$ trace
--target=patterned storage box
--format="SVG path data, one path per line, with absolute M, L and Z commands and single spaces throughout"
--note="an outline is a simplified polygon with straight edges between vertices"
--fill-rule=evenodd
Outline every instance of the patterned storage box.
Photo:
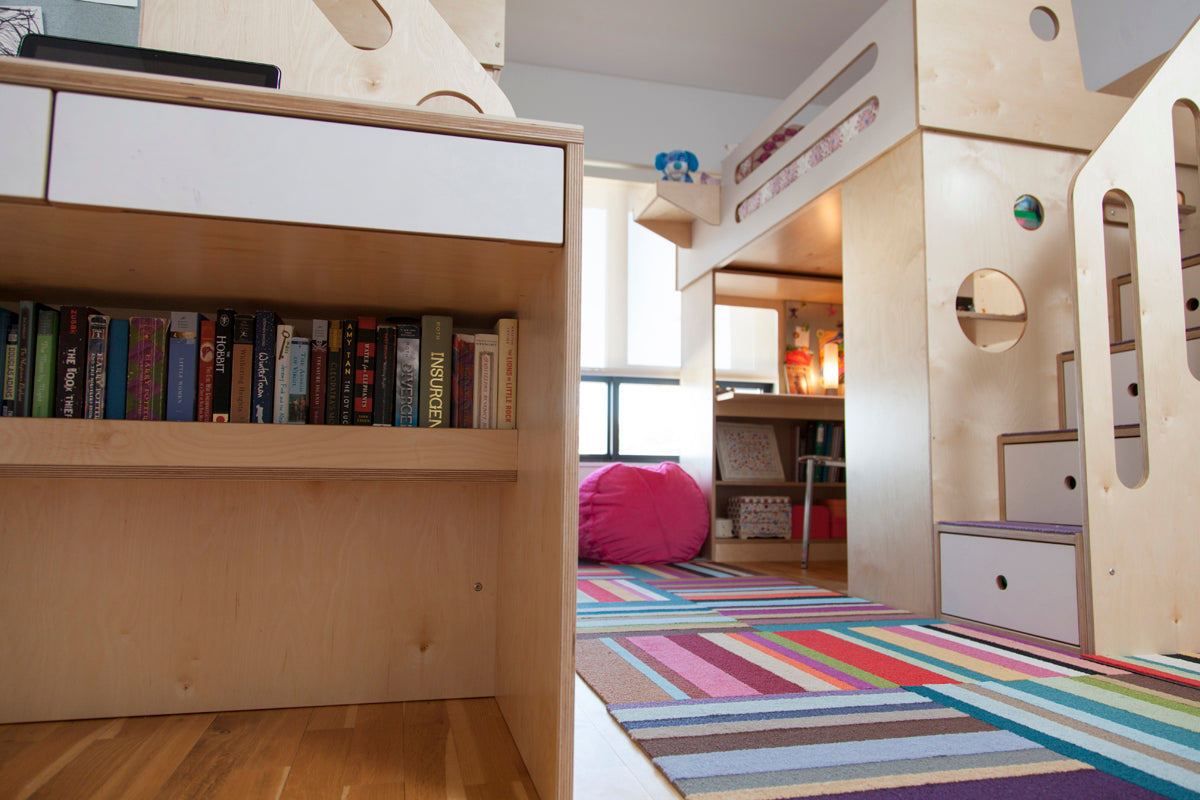
M 732 522 L 734 536 L 741 539 L 756 538 L 789 538 L 791 531 L 791 499 L 785 496 L 735 496 L 728 500 L 728 514 Z

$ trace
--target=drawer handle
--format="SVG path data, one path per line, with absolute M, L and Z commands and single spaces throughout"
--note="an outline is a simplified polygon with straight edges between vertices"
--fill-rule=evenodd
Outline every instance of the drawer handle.
M 1002 592 L 1008 588 L 1008 583 L 1007 578 L 1003 575 L 998 575 L 996 578 L 996 585 Z
M 1064 480 L 1064 484 L 1067 490 L 1071 491 L 1077 489 L 1077 481 L 1074 476 L 1068 475 Z
M 1193 297 L 1192 298 L 1188 298 L 1185 304 L 1187 311 L 1193 312 L 1200 308 L 1200 299 Z
M 1132 397 L 1137 397 L 1139 392 L 1138 385 L 1136 382 L 1129 384 L 1126 388 L 1127 393 Z

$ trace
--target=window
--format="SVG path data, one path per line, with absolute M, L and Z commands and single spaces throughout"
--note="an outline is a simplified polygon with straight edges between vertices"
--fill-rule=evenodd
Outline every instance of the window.
M 584 180 L 582 247 L 581 367 L 579 448 L 585 460 L 636 460 L 653 461 L 678 459 L 682 434 L 676 413 L 681 352 L 681 295 L 676 289 L 676 248 L 671 242 L 633 222 L 633 211 L 647 185 L 586 176 Z M 716 372 L 722 382 L 735 381 L 741 391 L 754 387 L 770 392 L 778 380 L 779 309 L 747 305 L 720 305 L 716 306 Z

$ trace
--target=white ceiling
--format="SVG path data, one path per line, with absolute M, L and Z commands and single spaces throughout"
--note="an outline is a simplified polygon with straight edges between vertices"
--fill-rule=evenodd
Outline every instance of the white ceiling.
M 557 68 L 780 99 L 796 88 L 796 76 L 808 75 L 883 4 L 884 0 L 506 0 L 505 62 Z

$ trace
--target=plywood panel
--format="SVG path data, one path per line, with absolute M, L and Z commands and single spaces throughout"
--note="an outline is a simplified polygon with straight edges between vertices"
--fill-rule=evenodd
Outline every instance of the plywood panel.
M 1070 0 L 916 0 L 917 65 L 920 126 L 1086 150 L 1093 149 L 1128 106 L 1127 98 L 1085 90 Z M 1029 16 L 1038 7 L 1049 9 L 1057 19 L 1058 31 L 1053 41 L 1043 41 L 1034 33 Z
M 845 398 L 848 526 L 854 531 L 848 542 L 850 593 L 920 613 L 933 613 L 933 518 L 931 509 L 929 392 L 927 356 L 930 346 L 926 329 L 925 220 L 922 199 L 922 138 L 917 134 L 843 184 L 844 242 L 844 311 L 847 360 Z
M 0 719 L 16 721 L 479 696 L 494 694 L 499 487 L 482 484 L 309 483 L 11 479 L 0 484 L 0 562 L 7 565 L 0 604 L 6 639 L 0 670 L 9 686 L 22 687 L 0 697 Z
M 999 519 L 996 437 L 1004 433 L 1053 429 L 1058 421 L 1056 355 L 1072 346 L 1069 262 L 1071 249 L 1067 210 L 1067 188 L 1083 157 L 1070 152 L 941 134 L 924 135 L 930 395 L 930 428 L 933 439 L 933 499 L 936 520 Z M 1026 331 L 1012 348 L 1002 352 L 981 350 L 969 341 L 959 326 L 955 305 L 960 286 L 976 269 L 999 269 L 1017 284 L 1026 306 Z M 1024 194 L 1036 196 L 1045 210 L 1045 222 L 1036 230 L 1023 229 L 1014 218 L 1013 205 Z
M 246 0 L 233 4 L 218 0 L 198 0 L 186 3 L 146 0 L 141 17 L 140 44 L 146 47 L 269 63 L 281 67 L 283 88 L 302 92 L 416 105 L 434 93 L 451 92 L 471 100 L 471 105 L 485 113 L 513 116 L 512 106 L 478 60 L 427 0 L 372 0 L 367 6 L 376 5 L 390 21 L 390 32 L 384 31 L 384 44 L 373 49 L 358 48 L 346 40 L 313 0 Z
M 1087 498 L 1088 583 L 1090 587 L 1096 652 L 1108 654 L 1188 652 L 1200 647 L 1200 540 L 1194 534 L 1194 520 L 1200 515 L 1195 444 L 1200 437 L 1200 386 L 1189 371 L 1182 327 L 1181 257 L 1175 195 L 1176 177 L 1171 110 L 1181 97 L 1194 105 L 1200 96 L 1200 32 L 1193 26 L 1123 117 L 1079 171 L 1072 191 L 1071 212 L 1075 232 L 1079 392 Z M 1138 373 L 1143 401 L 1142 430 L 1150 465 L 1146 480 L 1132 489 L 1121 482 L 1113 439 L 1113 416 L 1109 344 L 1108 291 L 1101 206 L 1104 195 L 1116 188 L 1132 200 L 1135 247 L 1133 286 L 1138 299 Z M 1134 536 L 1151 525 L 1157 536 Z
M 544 269 L 528 287 L 520 309 L 518 426 L 521 436 L 518 452 L 518 484 L 503 497 L 503 536 L 499 553 L 499 597 L 497 627 L 497 700 L 541 797 L 569 798 L 572 776 L 575 580 L 578 546 L 578 434 L 579 338 L 581 247 L 579 236 L 571 236 L 557 263 Z M 581 226 L 583 147 L 572 145 L 566 151 L 567 175 L 565 185 L 568 229 L 578 231 Z
M 681 337 L 680 410 L 682 417 L 682 430 L 688 432 L 681 438 L 680 464 L 699 484 L 708 502 L 710 522 L 709 538 L 703 552 L 714 558 L 711 542 L 714 518 L 724 514 L 713 510 L 713 484 L 716 477 L 714 458 L 714 298 L 714 275 L 709 273 L 683 289 L 681 297 Z

